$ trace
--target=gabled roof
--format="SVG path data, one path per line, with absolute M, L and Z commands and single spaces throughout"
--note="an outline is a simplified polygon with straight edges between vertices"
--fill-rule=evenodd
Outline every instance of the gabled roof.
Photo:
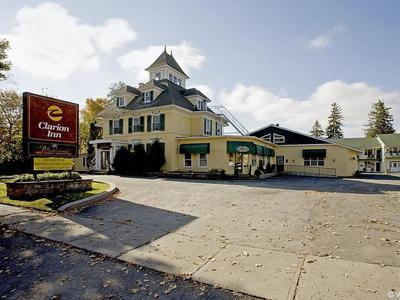
M 271 124 L 251 132 L 247 135 L 252 135 L 260 137 L 263 131 L 267 131 L 269 128 L 273 128 L 282 132 L 284 131 L 286 132 L 295 134 L 295 135 L 304 137 L 306 142 L 302 143 L 291 143 L 292 145 L 301 144 L 329 144 L 336 145 L 353 150 L 359 152 L 361 151 L 358 148 L 337 143 L 330 140 L 318 137 L 314 137 L 297 131 L 282 127 L 278 125 L 272 124 Z M 283 146 L 286 144 L 281 144 L 279 145 Z
M 188 76 L 182 69 L 176 61 L 174 57 L 173 58 L 172 53 L 171 51 L 171 55 L 167 53 L 166 49 L 164 49 L 163 53 L 148 67 L 145 69 L 146 71 L 153 68 L 165 65 L 167 65 L 179 72 L 183 75 L 189 78 Z
M 367 137 L 363 138 L 348 138 L 334 139 L 330 139 L 332 142 L 343 145 L 360 149 L 364 149 L 381 148 L 381 145 L 377 139 L 373 137 Z
M 210 101 L 211 100 L 200 91 L 195 88 L 191 88 L 186 90 L 184 95 L 187 96 L 189 96 L 198 95 L 205 99 Z
M 377 137 L 388 147 L 396 147 L 394 146 L 400 147 L 400 134 L 378 134 Z
M 134 88 L 140 95 L 133 94 L 129 99 L 126 99 L 128 104 L 123 107 L 117 107 L 115 104 L 111 105 L 104 110 L 98 114 L 98 117 L 116 117 L 126 113 L 130 111 L 148 108 L 158 107 L 170 105 L 175 105 L 191 111 L 200 111 L 197 107 L 190 102 L 185 96 L 188 90 L 168 80 L 164 79 L 165 80 L 152 80 L 141 86 L 140 89 L 147 89 L 153 87 L 159 87 L 162 91 L 155 100 L 149 103 L 144 103 L 143 98 L 143 94 L 139 90 Z M 212 110 L 208 108 L 207 111 L 211 113 L 215 114 Z M 197 92 L 202 94 L 200 91 L 196 90 Z

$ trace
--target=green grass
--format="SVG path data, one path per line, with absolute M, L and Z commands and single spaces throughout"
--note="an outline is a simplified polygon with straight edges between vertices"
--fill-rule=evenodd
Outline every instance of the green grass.
M 109 186 L 108 184 L 94 181 L 92 187 L 94 188 L 90 191 L 66 194 L 62 197 L 53 197 L 39 198 L 25 201 L 21 200 L 15 200 L 7 198 L 5 180 L 0 180 L 0 203 L 5 204 L 24 207 L 33 208 L 40 210 L 47 211 L 54 211 L 59 207 L 67 203 L 85 198 L 102 192 L 106 190 Z

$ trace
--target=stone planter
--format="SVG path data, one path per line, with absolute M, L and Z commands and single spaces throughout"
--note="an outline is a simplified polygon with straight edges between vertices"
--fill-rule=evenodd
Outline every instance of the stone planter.
M 7 196 L 11 199 L 29 199 L 46 196 L 61 195 L 68 193 L 87 191 L 92 189 L 92 179 L 72 179 L 70 180 L 39 181 L 25 182 L 20 182 L 6 183 L 7 191 Z

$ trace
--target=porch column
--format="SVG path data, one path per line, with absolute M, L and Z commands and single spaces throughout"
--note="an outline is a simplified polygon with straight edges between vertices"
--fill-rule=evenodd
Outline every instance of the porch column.
M 100 162 L 101 158 L 100 155 L 100 151 L 97 146 L 96 144 L 95 151 L 95 170 L 100 170 Z

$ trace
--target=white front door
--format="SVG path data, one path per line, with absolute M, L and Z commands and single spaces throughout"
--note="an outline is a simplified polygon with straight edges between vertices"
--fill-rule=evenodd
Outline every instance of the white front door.
M 389 167 L 389 172 L 393 173 L 398 172 L 400 172 L 400 161 L 391 161 Z

